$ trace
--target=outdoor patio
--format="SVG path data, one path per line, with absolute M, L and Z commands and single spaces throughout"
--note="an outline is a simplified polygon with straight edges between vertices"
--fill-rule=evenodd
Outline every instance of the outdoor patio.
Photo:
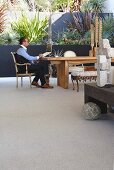
M 114 0 L 21 0 L 0 0 L 0 95 L 1 99 L 0 104 L 0 170 L 114 170 L 114 78 Z M 74 89 L 74 81 L 76 86 Z M 85 85 L 83 83 L 91 83 Z M 41 84 L 38 81 L 40 78 Z
M 88 121 L 83 119 L 81 112 L 84 101 L 83 85 L 80 85 L 80 92 L 73 91 L 71 83 L 70 81 L 70 88 L 66 90 L 62 88 L 56 86 L 56 79 L 51 79 L 51 84 L 54 85 L 54 89 L 47 90 L 35 88 L 29 88 L 29 83 L 28 78 L 24 78 L 24 86 L 17 89 L 15 86 L 15 78 L 4 78 L 0 80 L 0 94 L 1 98 L 0 117 L 0 169 L 3 170 L 70 170 L 112 170 L 113 166 L 114 154 L 113 146 L 114 148 L 114 137 L 113 133 L 114 125 L 114 114 L 109 114 L 102 116 L 100 120 L 92 121 Z

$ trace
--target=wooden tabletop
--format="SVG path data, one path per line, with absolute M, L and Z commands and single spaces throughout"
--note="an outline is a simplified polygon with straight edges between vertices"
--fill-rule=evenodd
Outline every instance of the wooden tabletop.
M 95 62 L 96 61 L 96 57 L 82 56 L 78 56 L 76 57 L 48 57 L 48 60 L 51 61 L 90 61 L 88 62 L 92 61 Z M 112 62 L 114 62 L 114 58 L 112 58 Z
M 96 60 L 96 58 L 94 57 L 84 56 L 81 56 L 77 57 L 48 57 L 48 60 L 53 61 L 78 61 L 81 60 L 79 61 L 86 60 Z

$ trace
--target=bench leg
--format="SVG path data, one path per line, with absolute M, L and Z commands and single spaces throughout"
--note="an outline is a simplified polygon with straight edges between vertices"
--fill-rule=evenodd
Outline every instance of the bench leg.
M 77 92 L 79 92 L 79 84 L 78 77 L 76 77 L 77 88 Z
M 78 77 L 77 76 L 73 76 L 73 78 L 71 75 L 71 78 L 73 86 L 73 90 L 75 90 L 75 85 L 74 81 L 76 81 L 77 87 L 77 92 L 79 92 L 79 84 Z
M 75 90 L 75 87 L 74 80 L 71 75 L 71 78 L 73 86 L 73 90 Z

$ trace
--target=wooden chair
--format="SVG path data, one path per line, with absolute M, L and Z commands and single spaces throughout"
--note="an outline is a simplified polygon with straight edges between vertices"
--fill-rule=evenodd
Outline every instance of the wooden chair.
M 28 62 L 22 64 L 18 63 L 16 57 L 16 53 L 15 52 L 11 52 L 12 56 L 13 56 L 13 60 L 15 65 L 16 75 L 17 81 L 16 86 L 18 89 L 18 78 L 21 77 L 21 88 L 23 85 L 23 77 L 29 77 L 30 81 L 30 87 L 32 87 L 31 84 L 31 77 L 35 74 L 33 73 L 29 73 L 28 71 L 28 67 L 30 64 L 31 63 L 26 63 Z M 25 69 L 25 72 L 21 73 L 19 70 L 19 66 L 20 68 L 22 65 Z
M 73 85 L 73 90 L 75 90 L 75 86 L 74 81 L 76 81 L 77 85 L 77 92 L 79 92 L 79 80 L 80 82 L 83 81 L 85 83 L 87 80 L 92 81 L 92 80 L 96 81 L 97 77 L 97 72 L 94 66 L 85 66 L 85 67 L 80 68 L 82 67 L 77 67 L 77 70 L 76 70 L 72 72 L 71 73 L 71 78 Z M 83 70 L 81 69 L 83 68 Z

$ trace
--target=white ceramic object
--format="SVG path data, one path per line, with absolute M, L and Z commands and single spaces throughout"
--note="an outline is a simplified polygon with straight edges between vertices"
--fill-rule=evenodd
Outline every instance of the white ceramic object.
M 97 57 L 97 65 L 96 63 L 97 67 L 97 85 L 100 87 L 102 87 L 109 84 L 112 84 L 111 71 L 111 47 L 108 39 L 103 39 L 100 44 L 100 46 L 98 50 Z
M 73 51 L 67 51 L 64 53 L 64 57 L 73 57 L 71 58 L 76 57 L 76 53 Z

